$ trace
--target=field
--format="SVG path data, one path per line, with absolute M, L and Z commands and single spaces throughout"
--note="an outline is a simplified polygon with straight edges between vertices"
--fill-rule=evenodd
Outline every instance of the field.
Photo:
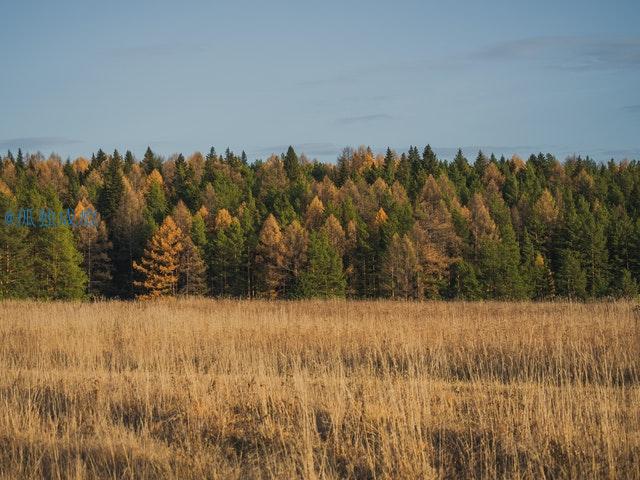
M 0 304 L 0 478 L 318 478 L 390 479 L 411 478 L 640 478 L 640 319 L 630 303 L 500 303 L 286 302 L 176 300 L 159 303 L 62 303 L 6 302 Z

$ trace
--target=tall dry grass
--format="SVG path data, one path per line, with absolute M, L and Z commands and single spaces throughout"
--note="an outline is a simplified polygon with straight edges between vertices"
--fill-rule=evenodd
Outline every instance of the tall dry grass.
M 0 304 L 0 478 L 365 478 L 640 478 L 640 324 L 629 303 L 592 304 L 325 302 L 283 303 L 195 300 L 158 303 L 55 303 L 7 302 Z

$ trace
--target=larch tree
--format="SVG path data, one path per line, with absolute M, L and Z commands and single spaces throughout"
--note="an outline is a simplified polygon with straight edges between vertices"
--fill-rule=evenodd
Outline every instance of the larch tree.
M 297 220 L 295 220 L 285 228 L 283 238 L 285 263 L 284 264 L 286 272 L 284 291 L 285 295 L 290 297 L 297 295 L 298 284 L 299 278 L 306 264 L 307 258 L 308 242 L 309 240 L 307 231 L 304 228 Z
M 281 295 L 285 276 L 285 248 L 281 229 L 277 221 L 273 215 L 269 214 L 263 225 L 259 235 L 258 244 L 256 248 L 256 264 L 259 270 L 259 285 L 258 290 L 261 295 L 268 298 L 276 298 Z
M 412 236 L 418 255 L 421 267 L 420 276 L 423 294 L 430 298 L 439 298 L 441 290 L 446 287 L 450 264 L 456 261 L 461 251 L 462 242 L 456 232 L 452 216 L 448 209 L 440 187 L 432 175 L 429 175 L 419 196 L 415 212 L 416 220 L 412 230 Z
M 491 240 L 496 240 L 499 238 L 498 229 L 489 211 L 481 194 L 475 193 L 472 197 L 469 207 L 471 215 L 470 227 L 473 237 L 476 250 L 479 248 L 481 241 L 486 239 Z
M 112 279 L 112 267 L 111 257 L 112 243 L 108 236 L 105 222 L 100 218 L 100 214 L 96 212 L 94 217 L 86 214 L 95 212 L 95 207 L 84 197 L 78 203 L 75 209 L 73 231 L 77 247 L 83 258 L 82 263 L 83 269 L 87 277 L 87 293 L 90 297 L 105 296 L 110 293 L 110 283 Z
M 383 273 L 383 283 L 386 294 L 393 299 L 415 299 L 420 297 L 420 291 L 419 278 L 420 266 L 418 256 L 413 243 L 409 236 L 405 234 L 401 237 L 396 233 L 392 238 L 384 258 Z
M 143 213 L 145 209 L 144 197 L 133 189 L 129 181 L 125 177 L 123 198 L 114 217 L 112 224 L 111 235 L 113 246 L 114 279 L 113 283 L 115 296 L 129 298 L 134 296 L 135 292 L 133 283 L 134 279 L 133 261 L 139 259 L 142 254 L 146 240 L 152 236 L 154 232 L 144 220 Z
M 321 227 L 324 222 L 324 216 L 325 208 L 321 200 L 316 195 L 312 200 L 307 209 L 305 219 L 305 226 L 309 231 L 317 230 Z
M 341 256 L 344 256 L 346 245 L 346 236 L 344 230 L 341 225 L 339 220 L 331 213 L 327 218 L 320 231 L 326 235 L 332 245 Z
M 183 234 L 176 225 L 171 216 L 167 216 L 163 223 L 153 236 L 149 242 L 140 263 L 133 261 L 133 268 L 142 275 L 143 280 L 134 282 L 135 286 L 139 288 L 144 292 L 137 298 L 144 299 L 152 299 L 165 296 L 175 296 L 178 290 L 179 268 L 179 259 L 184 247 L 180 240 Z
M 183 201 L 179 200 L 171 215 L 176 225 L 181 230 L 180 241 L 183 247 L 179 257 L 179 263 L 178 270 L 179 274 L 178 281 L 178 293 L 182 295 L 204 295 L 207 291 L 206 270 L 206 265 L 203 259 L 203 253 L 200 247 L 197 246 L 192 239 L 191 233 L 193 226 L 193 218 Z
M 145 201 L 146 205 L 145 212 L 145 216 L 148 222 L 153 222 L 154 228 L 161 224 L 164 218 L 167 213 L 168 207 L 167 201 L 164 189 L 164 181 L 161 175 L 157 169 L 153 169 L 147 177 L 145 181 Z
M 190 235 L 183 232 L 180 238 L 183 248 L 179 255 L 178 270 L 178 293 L 182 295 L 194 296 L 199 295 L 203 295 L 207 293 L 207 284 L 206 280 L 207 274 L 207 270 L 206 265 L 203 259 L 201 248 L 195 245 Z

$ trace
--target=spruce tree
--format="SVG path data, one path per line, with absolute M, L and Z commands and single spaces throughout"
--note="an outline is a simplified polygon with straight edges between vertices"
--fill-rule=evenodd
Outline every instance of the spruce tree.
M 482 288 L 475 271 L 474 266 L 464 260 L 460 259 L 451 265 L 448 295 L 451 298 L 461 300 L 477 300 L 482 298 Z
M 7 191 L 0 191 L 0 214 L 6 219 L 5 214 L 13 215 L 14 220 L 8 223 L 6 221 L 0 222 L 0 300 L 10 298 L 26 298 L 37 294 L 33 272 L 33 258 L 31 249 L 28 243 L 29 235 L 28 227 L 17 225 L 15 221 L 17 210 L 17 204 L 11 192 Z
M 184 202 L 191 211 L 193 211 L 198 208 L 199 196 L 192 166 L 187 164 L 182 154 L 179 155 L 175 163 L 175 174 L 173 180 L 173 203 L 177 203 L 180 199 Z
M 124 161 L 123 170 L 125 174 L 129 174 L 131 171 L 135 163 L 135 159 L 131 151 L 127 150 L 125 154 Z
M 150 147 L 147 147 L 141 165 L 142 168 L 147 175 L 151 173 L 153 170 L 157 170 L 158 172 L 162 173 L 162 163 L 158 157 L 153 152 Z
M 226 209 L 222 209 L 217 213 L 215 230 L 208 248 L 208 258 L 211 293 L 215 295 L 226 296 L 241 296 L 244 292 L 243 272 L 245 264 L 245 241 L 240 221 L 236 218 L 231 216 Z
M 431 175 L 437 178 L 439 171 L 439 166 L 437 158 L 430 145 L 428 143 L 423 152 L 422 159 L 422 168 L 424 171 L 425 175 Z
M 392 185 L 395 180 L 395 156 L 391 149 L 387 148 L 386 154 L 384 158 L 383 168 L 383 172 L 382 177 L 388 185 Z
M 319 233 L 312 233 L 310 238 L 308 254 L 309 262 L 307 267 L 303 272 L 300 277 L 299 291 L 301 296 L 305 298 L 319 298 L 344 297 L 346 290 L 346 282 L 341 259 L 339 254 L 331 245 L 326 235 Z
M 289 146 L 283 160 L 284 160 L 284 168 L 287 176 L 290 182 L 292 182 L 296 180 L 300 174 L 300 165 L 298 157 L 295 151 L 292 146 Z
M 24 179 L 17 196 L 19 205 L 27 205 L 33 209 L 34 218 L 38 223 L 34 226 L 30 227 L 25 242 L 31 249 L 33 276 L 33 288 L 34 296 L 45 299 L 78 299 L 84 297 L 87 278 L 81 267 L 82 256 L 76 248 L 71 230 L 68 223 L 60 222 L 60 212 L 65 212 L 53 188 L 47 188 L 43 191 L 38 188 L 34 179 L 29 177 Z M 41 218 L 47 222 L 41 222 L 40 213 L 46 215 Z M 52 211 L 53 218 L 45 214 Z
M 577 252 L 567 249 L 563 249 L 560 253 L 560 266 L 556 280 L 557 289 L 559 295 L 572 299 L 584 299 L 587 295 L 587 275 L 584 270 L 581 263 L 580 256 Z
M 106 170 L 104 176 L 104 183 L 100 191 L 98 199 L 98 209 L 110 226 L 114 216 L 118 209 L 124 192 L 123 171 L 123 163 L 120 155 L 116 149 L 113 154 L 107 161 Z
M 99 149 L 96 155 L 92 155 L 92 159 L 90 165 L 90 170 L 100 170 L 102 164 L 106 162 L 108 158 L 107 154 L 101 149 Z
M 26 165 L 25 164 L 22 151 L 19 147 L 17 154 L 15 162 L 16 168 L 20 171 L 24 170 Z

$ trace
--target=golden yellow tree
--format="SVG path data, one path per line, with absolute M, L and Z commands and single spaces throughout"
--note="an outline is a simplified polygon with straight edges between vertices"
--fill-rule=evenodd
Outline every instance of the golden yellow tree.
M 262 281 L 259 290 L 261 295 L 268 298 L 277 298 L 281 293 L 283 289 L 285 276 L 285 245 L 281 229 L 277 221 L 273 215 L 269 214 L 263 225 L 259 235 L 258 244 L 256 248 L 256 264 L 259 270 Z
M 325 209 L 323 203 L 318 196 L 315 196 L 309 205 L 307 209 L 305 221 L 305 227 L 309 230 L 314 230 L 318 229 L 322 226 L 324 217 L 324 213 Z
M 175 295 L 177 289 L 179 260 L 183 247 L 181 240 L 182 233 L 171 216 L 167 216 L 163 223 L 150 240 L 140 264 L 133 262 L 133 268 L 144 276 L 144 280 L 134 282 L 135 286 L 144 290 L 144 294 L 138 297 L 142 299 L 151 299 L 166 296 Z
M 341 256 L 344 255 L 345 251 L 346 235 L 338 219 L 331 213 L 320 230 L 325 233 L 328 239 L 331 244 Z

